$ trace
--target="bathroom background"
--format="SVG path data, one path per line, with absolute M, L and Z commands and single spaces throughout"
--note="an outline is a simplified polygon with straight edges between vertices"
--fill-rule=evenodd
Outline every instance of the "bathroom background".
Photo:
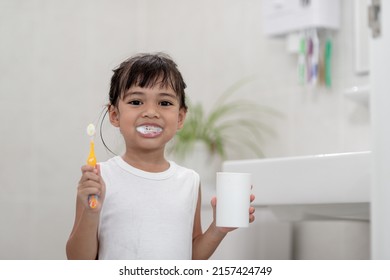
M 270 107 L 282 113 L 282 118 L 269 117 L 265 121 L 276 131 L 276 136 L 266 138 L 261 146 L 267 158 L 370 150 L 370 121 L 368 107 L 346 98 L 344 92 L 349 88 L 368 84 L 369 76 L 355 72 L 354 23 L 354 0 L 341 0 L 341 20 L 339 30 L 333 32 L 332 87 L 307 87 L 299 84 L 297 76 L 297 56 L 286 51 L 286 40 L 264 36 L 261 0 L 196 0 L 126 0 L 88 0 L 80 1 L 38 0 L 22 1 L 0 0 L 0 100 L 1 104 L 0 211 L 0 259 L 65 259 L 65 242 L 71 230 L 74 217 L 75 193 L 80 174 L 80 166 L 84 164 L 88 153 L 88 138 L 85 131 L 87 124 L 96 120 L 107 101 L 109 82 L 112 71 L 123 59 L 137 52 L 164 51 L 171 55 L 177 63 L 187 83 L 187 93 L 193 102 L 202 102 L 207 109 L 226 88 L 243 78 L 254 77 L 253 81 L 240 88 L 240 96 Z M 292 225 L 275 220 L 267 209 L 259 208 L 256 213 L 257 222 L 248 229 L 241 229 L 231 234 L 221 245 L 213 258 L 248 259 L 283 259 L 294 258 L 291 242 Z M 111 156 L 97 140 L 97 157 L 102 161 Z M 210 216 L 204 215 L 204 224 L 208 224 Z

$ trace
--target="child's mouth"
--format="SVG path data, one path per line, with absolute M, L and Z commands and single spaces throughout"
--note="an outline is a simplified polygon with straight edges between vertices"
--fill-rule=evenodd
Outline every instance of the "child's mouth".
M 159 135 L 162 131 L 163 130 L 162 128 L 158 126 L 148 125 L 144 125 L 136 127 L 136 130 L 140 133 L 145 136 L 154 136 Z

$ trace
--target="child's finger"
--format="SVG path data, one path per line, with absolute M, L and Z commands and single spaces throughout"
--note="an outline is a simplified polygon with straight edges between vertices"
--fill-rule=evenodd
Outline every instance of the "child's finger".
M 216 197 L 214 197 L 216 196 L 212 197 L 211 201 L 211 205 L 214 209 L 216 206 Z
M 95 171 L 96 169 L 96 174 L 100 176 L 101 174 L 100 168 L 100 164 L 96 164 Z
M 79 183 L 80 184 L 82 184 L 88 181 L 92 181 L 99 182 L 101 177 L 96 174 L 92 172 L 85 172 L 81 177 Z

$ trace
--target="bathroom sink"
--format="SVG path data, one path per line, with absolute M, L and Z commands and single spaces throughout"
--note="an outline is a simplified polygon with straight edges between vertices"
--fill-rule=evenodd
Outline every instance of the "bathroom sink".
M 224 161 L 222 169 L 227 172 L 251 172 L 253 177 L 253 192 L 256 197 L 254 206 L 268 206 L 279 219 L 292 221 L 316 219 L 327 219 L 331 218 L 369 220 L 370 186 L 370 165 L 371 151 L 360 152 L 277 158 L 246 160 Z

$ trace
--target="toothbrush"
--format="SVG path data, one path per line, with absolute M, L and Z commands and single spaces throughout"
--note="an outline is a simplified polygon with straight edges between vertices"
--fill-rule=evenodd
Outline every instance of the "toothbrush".
M 94 137 L 96 130 L 94 125 L 93 124 L 89 124 L 87 127 L 87 134 L 91 137 L 90 140 L 90 150 L 89 155 L 87 161 L 87 165 L 95 167 L 97 162 L 94 149 Z M 88 196 L 88 203 L 89 207 L 93 209 L 97 207 L 98 196 L 94 194 Z
M 298 66 L 299 83 L 302 85 L 306 84 L 305 83 L 305 60 L 306 46 L 306 42 L 304 34 L 302 34 L 301 37 L 299 47 Z
M 309 84 L 312 80 L 312 68 L 313 52 L 313 40 L 311 35 L 309 35 L 307 41 L 307 49 L 306 58 L 307 64 L 306 62 L 307 68 L 307 81 Z
M 325 49 L 325 83 L 328 88 L 331 87 L 332 82 L 331 79 L 331 65 L 332 47 L 332 42 L 330 38 L 328 38 L 326 42 Z
M 318 35 L 316 30 L 314 30 L 313 39 L 312 37 L 313 47 L 313 51 L 311 61 L 311 82 L 313 86 L 316 86 L 318 82 L 318 76 L 319 52 L 319 40 Z

